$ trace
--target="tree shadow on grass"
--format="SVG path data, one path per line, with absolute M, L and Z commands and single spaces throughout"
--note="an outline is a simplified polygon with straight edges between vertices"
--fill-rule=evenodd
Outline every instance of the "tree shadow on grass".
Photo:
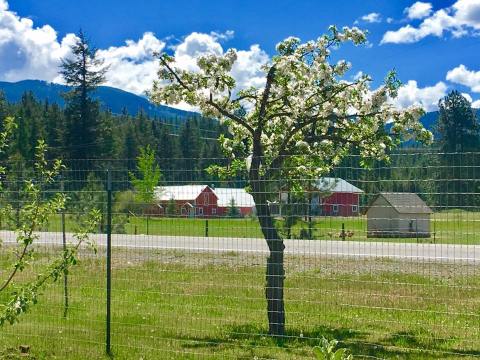
M 183 346 L 187 348 L 214 348 L 222 346 L 235 345 L 254 347 L 281 347 L 286 350 L 304 347 L 313 347 L 318 345 L 321 338 L 334 339 L 341 340 L 346 339 L 350 340 L 355 338 L 360 339 L 366 334 L 350 329 L 344 328 L 330 328 L 322 326 L 318 327 L 311 331 L 304 332 L 300 330 L 294 329 L 288 330 L 285 336 L 280 338 L 269 337 L 267 328 L 251 324 L 246 324 L 237 326 L 229 326 L 225 328 L 224 336 L 220 337 L 184 337 L 183 340 L 187 340 Z
M 303 332 L 297 329 L 289 329 L 284 337 L 280 338 L 269 337 L 267 328 L 252 324 L 246 324 L 237 326 L 229 326 L 224 328 L 224 336 L 214 337 L 184 337 L 185 342 L 183 346 L 187 348 L 222 348 L 237 347 L 254 348 L 259 347 L 270 348 L 275 347 L 287 352 L 307 351 L 318 345 L 323 337 L 329 340 L 335 339 L 339 341 L 339 346 L 347 348 L 356 356 L 369 356 L 388 359 L 404 359 L 408 360 L 419 359 L 443 359 L 448 358 L 453 359 L 459 357 L 471 356 L 475 357 L 480 355 L 480 351 L 474 350 L 459 350 L 449 346 L 455 339 L 447 339 L 440 341 L 433 339 L 427 340 L 427 335 L 415 334 L 407 331 L 395 333 L 379 341 L 379 344 L 368 342 L 367 337 L 368 333 L 346 328 L 333 328 L 325 326 L 319 326 L 310 331 Z

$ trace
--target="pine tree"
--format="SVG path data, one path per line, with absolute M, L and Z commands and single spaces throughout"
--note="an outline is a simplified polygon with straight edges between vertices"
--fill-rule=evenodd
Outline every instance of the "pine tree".
M 103 66 L 103 62 L 97 58 L 97 53 L 96 49 L 90 46 L 89 42 L 81 29 L 77 35 L 77 39 L 71 47 L 72 57 L 63 59 L 60 73 L 63 77 L 67 85 L 72 86 L 73 90 L 64 95 L 67 105 L 66 113 L 69 120 L 68 137 L 69 144 L 72 148 L 70 156 L 73 158 L 84 159 L 97 157 L 97 136 L 99 109 L 98 101 L 92 100 L 89 94 L 105 81 L 105 75 L 107 68 Z
M 194 181 L 198 180 L 198 174 L 200 158 L 202 151 L 202 147 L 200 141 L 200 136 L 197 123 L 194 119 L 190 119 L 182 125 L 180 132 L 179 139 L 180 150 L 182 159 L 181 168 L 186 171 L 188 178 L 182 180 Z
M 230 218 L 236 218 L 240 217 L 240 212 L 237 206 L 234 198 L 232 198 L 229 203 L 229 205 L 227 211 L 227 216 Z
M 438 141 L 440 147 L 443 152 L 462 152 L 479 150 L 480 144 L 480 127 L 478 121 L 469 101 L 459 92 L 455 90 L 446 95 L 446 97 L 439 101 L 439 117 L 437 121 L 437 127 L 440 137 Z
M 182 173 L 173 171 L 177 168 L 178 160 L 181 156 L 179 152 L 179 148 L 177 138 L 170 133 L 170 128 L 166 125 L 162 125 L 160 128 L 157 148 L 157 152 L 160 166 L 165 176 L 165 180 L 168 181 L 180 180 L 182 179 L 177 179 L 175 175 Z
M 475 152 L 480 150 L 480 126 L 470 102 L 458 91 L 454 90 L 439 102 L 439 117 L 437 123 L 439 138 L 438 143 L 442 152 L 440 156 L 440 166 L 437 173 L 437 193 L 445 194 L 438 202 L 439 207 L 458 207 L 469 209 L 480 206 L 480 199 L 476 195 L 480 190 L 480 183 L 474 179 L 478 179 L 480 175 L 478 170 L 480 163 L 478 156 Z

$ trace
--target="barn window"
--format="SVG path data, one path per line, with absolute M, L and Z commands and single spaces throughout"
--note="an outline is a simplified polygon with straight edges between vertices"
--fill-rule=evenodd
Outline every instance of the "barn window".
M 352 212 L 354 213 L 358 212 L 358 205 L 352 205 Z
M 217 209 L 216 208 L 212 208 L 212 215 L 216 215 L 217 211 Z
M 334 214 L 337 214 L 339 210 L 339 205 L 337 204 L 333 204 L 332 206 L 332 210 Z
M 203 213 L 203 207 L 199 207 L 198 209 L 198 213 L 199 215 L 203 215 L 204 211 Z

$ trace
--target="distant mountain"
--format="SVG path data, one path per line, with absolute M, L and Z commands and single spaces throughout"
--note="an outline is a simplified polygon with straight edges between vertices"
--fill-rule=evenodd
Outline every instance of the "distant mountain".
M 109 109 L 114 113 L 120 113 L 124 107 L 128 110 L 129 114 L 136 114 L 141 108 L 151 116 L 156 116 L 163 119 L 180 120 L 199 115 L 197 113 L 180 110 L 166 106 L 157 106 L 152 104 L 144 97 L 112 87 L 104 86 L 100 86 L 92 96 L 96 98 L 100 101 L 103 109 Z M 13 83 L 5 82 L 0 82 L 0 91 L 4 92 L 9 102 L 16 102 L 20 100 L 25 91 L 32 91 L 39 100 L 46 100 L 63 105 L 64 101 L 61 94 L 71 90 L 68 86 L 37 80 L 26 80 Z M 435 124 L 438 118 L 438 111 L 426 113 L 421 119 L 424 126 L 435 133 Z M 477 117 L 480 113 L 480 109 L 477 109 Z
M 116 88 L 105 86 L 100 86 L 91 96 L 99 100 L 103 109 L 110 109 L 113 113 L 120 114 L 124 106 L 132 116 L 142 109 L 152 117 L 156 116 L 163 119 L 173 119 L 183 120 L 198 115 L 197 113 L 180 110 L 166 106 L 158 106 L 151 104 L 146 98 Z M 18 102 L 26 91 L 32 91 L 37 99 L 57 103 L 63 106 L 64 102 L 61 94 L 70 91 L 70 87 L 63 85 L 37 80 L 24 80 L 15 83 L 5 82 L 0 82 L 0 91 L 4 92 L 6 97 L 9 102 Z

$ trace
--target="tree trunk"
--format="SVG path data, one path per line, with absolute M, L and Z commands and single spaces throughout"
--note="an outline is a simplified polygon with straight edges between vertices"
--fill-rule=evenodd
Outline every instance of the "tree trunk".
M 264 179 L 261 173 L 262 161 L 264 153 L 262 148 L 261 139 L 262 128 L 260 125 L 256 130 L 253 137 L 253 147 L 252 158 L 249 173 L 249 178 L 256 209 L 261 229 L 269 249 L 269 256 L 267 260 L 266 275 L 265 293 L 267 304 L 267 313 L 269 325 L 269 335 L 276 337 L 281 337 L 285 335 L 284 281 L 285 276 L 284 263 L 284 242 L 280 237 L 274 223 L 267 200 L 270 199 L 268 195 L 271 190 L 271 178 Z M 265 93 L 268 93 L 270 80 L 267 79 L 267 83 Z M 273 72 L 269 72 L 269 76 L 273 76 Z
M 285 276 L 284 263 L 284 243 L 275 227 L 273 218 L 270 212 L 267 202 L 267 197 L 264 191 L 254 191 L 253 196 L 255 201 L 259 222 L 270 252 L 267 260 L 266 273 L 265 295 L 267 302 L 267 311 L 269 326 L 269 334 L 276 337 L 280 337 L 285 335 L 285 319 L 284 296 L 284 280 Z
M 265 292 L 267 303 L 267 310 L 269 325 L 269 333 L 273 336 L 285 336 L 285 319 L 284 296 L 284 279 L 285 275 L 284 266 L 284 245 L 282 240 L 278 239 L 279 243 L 278 250 L 270 250 L 270 254 L 267 260 L 266 275 L 266 283 Z

